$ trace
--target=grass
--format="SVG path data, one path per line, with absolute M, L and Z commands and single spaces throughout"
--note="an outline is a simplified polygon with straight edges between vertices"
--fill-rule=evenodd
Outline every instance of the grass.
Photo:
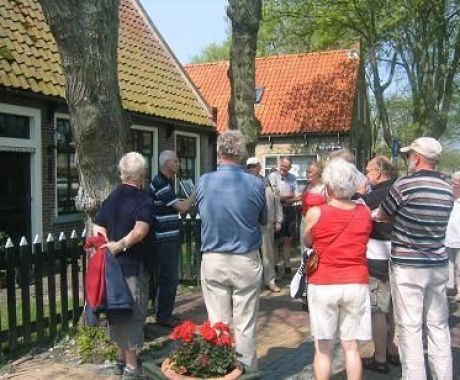
M 7 330 L 9 329 L 8 322 L 8 316 L 7 303 L 1 305 L 0 310 L 1 323 L 0 328 L 1 331 Z M 35 322 L 37 319 L 37 309 L 36 302 L 35 298 L 30 298 L 30 318 L 31 322 Z M 17 300 L 20 301 L 16 303 L 16 325 L 21 326 L 23 322 L 22 309 L 22 304 L 21 300 Z M 56 299 L 56 314 L 60 314 L 62 309 L 62 305 L 60 299 Z M 49 317 L 50 313 L 49 305 L 43 305 L 44 318 Z M 69 296 L 68 301 L 68 307 L 73 305 L 73 298 Z

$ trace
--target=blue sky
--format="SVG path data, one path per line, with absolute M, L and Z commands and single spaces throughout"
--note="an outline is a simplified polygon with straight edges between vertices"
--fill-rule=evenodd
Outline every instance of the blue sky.
M 181 63 L 188 63 L 192 57 L 200 52 L 202 48 L 213 42 L 219 43 L 225 39 L 227 27 L 227 17 L 225 11 L 228 1 L 226 0 L 140 0 L 140 1 L 159 31 Z

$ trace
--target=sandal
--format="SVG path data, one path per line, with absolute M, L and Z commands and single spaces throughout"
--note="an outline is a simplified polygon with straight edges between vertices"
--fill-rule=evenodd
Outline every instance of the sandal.
M 375 357 L 371 357 L 369 358 L 363 358 L 362 360 L 362 364 L 363 368 L 373 371 L 378 373 L 387 374 L 391 371 L 387 362 L 383 362 L 383 363 L 375 361 Z
M 401 365 L 400 359 L 398 354 L 392 354 L 388 352 L 387 352 L 386 356 L 387 358 L 387 362 L 395 366 L 400 367 Z

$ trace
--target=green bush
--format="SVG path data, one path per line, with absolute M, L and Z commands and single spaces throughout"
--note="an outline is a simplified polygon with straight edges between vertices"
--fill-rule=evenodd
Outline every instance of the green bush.
M 96 327 L 82 326 L 77 333 L 75 340 L 79 354 L 84 363 L 102 363 L 107 360 L 114 361 L 117 357 L 117 348 L 115 344 L 108 339 L 105 328 L 101 327 Z

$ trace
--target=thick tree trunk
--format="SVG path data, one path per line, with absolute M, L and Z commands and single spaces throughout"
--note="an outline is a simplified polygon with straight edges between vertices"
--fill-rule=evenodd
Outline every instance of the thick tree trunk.
M 118 181 L 116 166 L 122 154 L 128 128 L 123 115 L 118 81 L 117 58 L 118 32 L 118 14 L 119 0 L 39 0 L 58 47 L 66 80 L 66 98 L 74 134 L 80 177 L 80 187 L 76 203 L 78 209 L 84 211 L 89 218 L 93 217 L 101 202 L 109 193 Z
M 231 99 L 228 107 L 229 121 L 229 129 L 239 129 L 247 139 L 247 148 L 250 155 L 254 154 L 259 132 L 259 123 L 254 114 L 255 86 L 255 61 L 257 45 L 257 37 L 261 12 L 262 0 L 229 0 L 229 4 L 227 13 L 232 23 L 232 42 L 230 52 L 230 63 L 228 75 L 230 80 L 231 88 Z

